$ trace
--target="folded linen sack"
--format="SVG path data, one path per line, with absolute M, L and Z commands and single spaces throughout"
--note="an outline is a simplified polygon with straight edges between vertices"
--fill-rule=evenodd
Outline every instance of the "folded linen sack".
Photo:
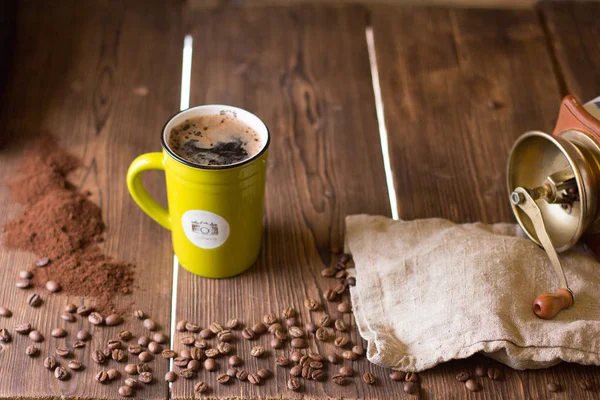
M 359 331 L 368 344 L 367 354 L 370 361 L 390 368 L 418 372 L 452 359 L 463 359 L 479 351 L 513 368 L 524 369 L 548 367 L 563 361 L 600 365 L 600 265 L 592 257 L 576 252 L 562 254 L 561 259 L 570 287 L 574 291 L 575 301 L 571 308 L 562 311 L 552 320 L 541 320 L 532 312 L 532 302 L 536 295 L 557 290 L 558 280 L 544 251 L 529 240 L 519 235 L 519 226 L 511 224 L 486 225 L 479 223 L 459 225 L 443 219 L 396 221 L 380 216 L 355 215 L 346 218 L 346 250 L 353 255 L 355 267 L 348 272 L 356 277 L 356 286 L 351 288 L 351 298 Z

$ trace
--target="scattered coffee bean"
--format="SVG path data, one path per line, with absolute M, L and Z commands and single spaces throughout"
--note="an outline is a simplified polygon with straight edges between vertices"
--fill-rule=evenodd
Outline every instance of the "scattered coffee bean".
M 228 329 L 234 330 L 238 328 L 239 324 L 239 323 L 238 319 L 234 318 L 233 318 L 229 320 L 226 325 Z
M 353 361 L 357 360 L 358 357 L 357 354 L 352 351 L 347 350 L 342 352 L 342 357 L 347 360 Z
M 52 329 L 51 334 L 52 337 L 57 338 L 61 338 L 66 336 L 67 334 L 66 330 L 62 328 L 54 328 L 56 329 Z
M 138 374 L 140 374 L 144 372 L 151 372 L 151 369 L 149 365 L 145 363 L 141 363 L 136 366 Z
M 309 366 L 313 369 L 323 369 L 323 363 L 320 361 L 311 361 L 309 364 Z
M 224 329 L 222 325 L 216 322 L 212 322 L 209 327 L 209 328 L 214 334 L 218 334 L 220 332 Z
M 59 366 L 54 369 L 54 374 L 57 380 L 65 380 L 68 378 L 69 374 L 65 368 Z
M 15 331 L 20 334 L 28 334 L 31 330 L 31 324 L 27 323 L 20 323 L 16 325 L 15 326 Z
M 92 360 L 97 363 L 99 364 L 103 364 L 106 360 L 106 357 L 102 351 L 98 350 L 92 352 Z
M 298 365 L 297 365 L 293 367 L 292 367 L 290 371 L 290 375 L 296 377 L 301 375 L 302 373 L 302 366 Z
M 27 298 L 27 302 L 30 306 L 35 307 L 37 307 L 41 305 L 42 301 L 41 297 L 37 294 L 35 293 L 31 293 Z
M 241 358 L 236 355 L 232 355 L 234 356 L 229 357 L 228 362 L 229 365 L 235 367 L 240 366 L 243 362 Z
M 403 385 L 403 389 L 405 393 L 412 394 L 414 394 L 418 389 L 418 384 L 415 382 L 405 382 Z
M 352 310 L 352 308 L 349 302 L 344 301 L 344 302 L 339 303 L 337 308 L 339 312 L 344 313 L 350 313 Z
M 186 324 L 187 326 L 187 321 L 185 320 L 181 320 L 177 322 L 176 326 L 176 330 L 179 332 L 185 332 L 187 331 Z
M 339 364 L 341 360 L 339 356 L 335 353 L 332 353 L 327 356 L 327 360 L 332 364 Z
M 100 313 L 96 312 L 93 312 L 89 314 L 88 319 L 91 324 L 96 325 L 101 325 L 103 322 L 104 324 L 104 319 L 102 315 Z
M 348 331 L 348 326 L 343 320 L 339 319 L 338 318 L 335 322 L 335 329 L 342 332 Z
M 139 374 L 138 381 L 144 383 L 144 384 L 148 384 L 152 382 L 153 378 L 153 376 L 151 372 L 143 372 Z
M 209 339 L 213 337 L 214 335 L 214 333 L 208 328 L 201 330 L 200 333 L 201 338 L 205 339 Z
M 82 341 L 86 341 L 91 337 L 90 333 L 86 330 L 80 330 L 77 334 L 77 339 L 78 339 Z
M 281 356 L 277 358 L 275 362 L 276 364 L 277 365 L 281 367 L 286 367 L 290 365 L 290 360 L 289 358 L 284 356 Z
M 57 364 L 55 357 L 51 356 L 50 356 L 46 358 L 45 357 L 43 364 L 46 369 L 53 370 L 56 368 Z
M 297 363 L 302 366 L 308 365 L 307 364 L 310 362 L 310 358 L 306 355 L 302 355 L 299 362 Z
M 340 270 L 335 274 L 335 278 L 339 279 L 343 279 L 346 278 L 347 274 L 348 273 L 344 270 Z
M 63 346 L 59 346 L 55 351 L 56 355 L 63 358 L 67 358 L 71 356 L 71 352 L 68 348 Z
M 58 292 L 62 289 L 60 284 L 58 282 L 51 280 L 50 280 L 46 282 L 45 286 L 48 291 L 52 293 L 54 293 Z
M 363 347 L 359 345 L 356 345 L 352 347 L 352 350 L 356 355 L 360 356 L 364 356 L 366 352 L 364 348 Z
M 229 343 L 225 342 L 221 343 L 220 342 L 217 346 L 217 349 L 220 354 L 226 355 L 230 353 L 232 349 L 232 347 Z
M 307 342 L 304 338 L 293 338 L 291 342 L 291 346 L 296 349 L 300 349 L 308 347 Z
M 44 267 L 48 265 L 50 261 L 48 257 L 44 257 L 39 259 L 35 262 L 35 266 L 38 267 Z
M 469 378 L 470 380 L 470 375 L 469 373 L 465 371 L 461 371 L 456 375 L 456 379 L 460 382 L 466 382 Z
M 276 331 L 283 331 L 283 326 L 280 324 L 276 322 L 276 323 L 271 324 L 268 329 L 268 332 L 274 335 Z
M 419 381 L 419 377 L 417 373 L 411 372 L 406 372 L 405 376 L 405 380 L 408 382 L 417 382 Z
M 88 316 L 92 311 L 93 313 L 93 307 L 86 305 L 82 305 L 78 307 L 76 311 L 77 314 L 83 316 Z
M 502 380 L 504 376 L 502 370 L 497 367 L 489 367 L 487 371 L 487 375 L 490 379 L 495 380 Z
M 183 378 L 185 379 L 189 379 L 193 378 L 194 374 L 194 372 L 192 369 L 188 368 L 184 368 L 179 371 L 179 375 Z
M 338 294 L 335 290 L 331 289 L 327 289 L 324 293 L 324 295 L 325 299 L 331 302 L 335 301 L 337 299 L 338 295 Z
M 134 337 L 133 336 L 132 332 L 128 330 L 124 330 L 120 332 L 119 333 L 118 335 L 120 340 L 127 341 Z
M 392 371 L 389 375 L 391 380 L 398 381 L 403 381 L 405 378 L 405 373 L 402 371 Z
M 304 307 L 311 311 L 315 311 L 319 309 L 320 307 L 320 303 L 312 299 L 306 299 L 304 302 Z
M 305 328 L 307 332 L 315 334 L 316 332 L 319 328 L 315 323 L 311 322 L 310 322 L 305 325 Z
M 40 332 L 36 330 L 33 330 L 29 332 L 29 339 L 32 341 L 37 343 L 42 342 L 44 341 L 44 337 Z
M 195 341 L 196 341 L 194 337 L 192 336 L 183 336 L 180 341 L 184 346 L 190 346 L 194 345 Z
M 333 319 L 328 315 L 325 315 L 321 317 L 320 321 L 320 325 L 323 327 L 329 327 L 333 323 Z
M 187 365 L 187 368 L 195 372 L 200 371 L 201 367 L 201 365 L 200 361 L 192 359 L 192 361 L 191 359 Z
M 290 390 L 295 391 L 299 391 L 300 389 L 300 383 L 297 379 L 292 377 L 293 378 L 289 378 L 287 382 L 287 388 Z
M 105 322 L 107 326 L 115 326 L 121 324 L 123 320 L 121 316 L 119 314 L 115 314 L 113 313 L 106 317 Z
M 161 354 L 164 359 L 170 359 L 176 357 L 176 352 L 172 350 L 168 349 L 161 351 Z
M 159 327 L 157 323 L 153 320 L 149 318 L 146 318 L 143 322 L 143 327 L 151 331 L 155 331 L 158 330 Z
M 161 353 L 163 349 L 161 345 L 158 343 L 153 341 L 148 344 L 148 348 L 149 352 L 153 354 L 157 354 Z
M 277 317 L 272 313 L 268 313 L 263 316 L 263 321 L 266 325 L 270 325 L 269 326 L 274 324 L 277 323 Z
M 262 357 L 265 352 L 265 348 L 262 346 L 256 346 L 252 348 L 250 352 L 250 355 L 254 357 Z
M 200 332 L 201 329 L 199 325 L 194 323 L 188 322 L 185 325 L 185 331 L 192 332 L 190 333 L 195 333 Z
M 82 341 L 78 341 L 80 340 L 73 342 L 73 348 L 81 348 L 85 347 L 85 343 Z
M 261 380 L 260 376 L 256 373 L 250 373 L 247 378 L 250 383 L 254 385 L 259 385 L 261 382 Z
M 248 379 L 248 372 L 245 370 L 241 369 L 239 370 L 238 370 L 236 374 L 236 378 L 240 381 L 244 381 Z
M 2 306 L 0 306 L 0 316 L 7 318 L 9 318 L 12 316 L 12 312 L 7 308 Z
M 102 350 L 102 352 L 107 359 L 111 358 L 112 354 L 112 351 L 108 348 L 106 348 Z
M 111 354 L 112 359 L 118 362 L 121 362 L 125 360 L 126 359 L 126 355 L 125 352 L 121 349 L 114 349 Z
M 338 295 L 342 295 L 347 289 L 348 287 L 346 283 L 345 282 L 341 282 L 333 288 L 333 291 L 337 293 Z
M 315 338 L 320 341 L 325 342 L 329 340 L 329 334 L 326 330 L 322 328 L 318 328 L 316 332 L 315 333 Z
M 130 344 L 128 347 L 128 352 L 135 355 L 139 355 L 142 351 L 142 347 L 138 344 Z
M 160 332 L 158 332 L 153 334 L 152 339 L 156 342 L 160 344 L 165 344 L 167 343 L 169 338 L 167 334 Z
M 109 379 L 107 373 L 104 371 L 99 371 L 95 376 L 95 380 L 101 383 L 104 383 L 109 381 Z
M 208 371 L 215 371 L 218 369 L 218 365 L 217 363 L 214 359 L 210 358 L 209 358 L 204 361 L 204 368 Z
M 66 305 L 64 311 L 67 313 L 71 314 L 76 313 L 77 309 L 77 306 L 72 303 L 70 303 Z
M 305 332 L 304 329 L 301 328 L 296 326 L 293 326 L 289 328 L 288 333 L 291 337 L 296 338 L 301 338 L 305 336 Z
M 168 371 L 165 375 L 165 381 L 167 382 L 171 382 L 171 383 L 176 381 L 178 377 L 177 373 L 176 373 L 173 371 Z
M 30 284 L 30 280 L 28 279 L 18 279 L 15 284 L 16 287 L 20 289 L 24 289 L 29 288 Z
M 205 353 L 206 357 L 210 358 L 214 358 L 218 357 L 220 353 L 219 352 L 217 349 L 211 348 L 210 349 L 206 349 L 204 353 Z
M 333 277 L 336 273 L 337 272 L 335 268 L 329 267 L 321 270 L 321 276 L 326 277 Z
M 372 385 L 376 383 L 376 377 L 372 374 L 368 372 L 365 372 L 362 377 L 363 381 L 367 384 Z
M 258 324 L 254 324 L 251 329 L 256 335 L 260 335 L 266 332 L 267 330 L 267 328 L 265 324 L 263 323 L 256 323 Z
M 224 329 L 218 333 L 217 336 L 218 340 L 221 342 L 231 342 L 229 341 L 233 340 L 233 333 L 228 329 Z
M 142 320 L 146 318 L 145 312 L 143 310 L 139 309 L 133 311 L 133 317 L 139 320 Z
M 274 349 L 281 349 L 283 346 L 283 342 L 280 340 L 276 338 L 272 338 L 270 342 L 270 346 Z
M 252 340 L 255 338 L 255 334 L 254 333 L 251 329 L 247 328 L 246 328 L 242 330 L 242 337 L 247 340 Z
M 12 339 L 12 337 L 8 330 L 4 328 L 0 329 L 0 341 L 3 342 L 7 343 L 11 341 Z
M 132 388 L 129 386 L 126 385 L 124 386 L 119 387 L 118 392 L 120 396 L 125 397 L 129 397 L 133 396 L 133 388 Z
M 174 365 L 178 366 L 179 367 L 186 367 L 189 361 L 189 358 L 182 356 L 177 356 L 179 357 L 175 357 L 173 361 Z
M 321 369 L 315 369 L 317 370 L 313 370 L 310 375 L 310 379 L 317 381 L 322 381 L 325 377 L 325 375 Z
M 82 366 L 83 367 L 82 363 L 76 360 L 70 360 L 67 365 L 69 369 L 76 371 L 81 370 Z
M 136 364 L 127 364 L 124 368 L 125 372 L 129 375 L 135 375 L 138 373 Z
M 274 334 L 274 337 L 279 340 L 284 341 L 288 340 L 288 335 L 282 330 L 276 330 Z
M 557 383 L 553 382 L 551 382 L 547 384 L 547 387 L 548 391 L 553 392 L 560 392 L 562 389 L 561 385 Z
M 29 279 L 33 278 L 33 273 L 29 271 L 25 270 L 21 270 L 19 273 L 19 278 L 24 279 Z
M 354 370 L 350 367 L 349 367 L 344 366 L 340 368 L 338 372 L 339 374 L 345 377 L 352 377 L 354 374 Z
M 468 379 L 465 383 L 466 388 L 470 391 L 475 392 L 479 391 L 481 389 L 481 385 L 476 381 L 473 379 Z
M 475 369 L 475 373 L 477 377 L 483 377 L 487 375 L 487 372 L 485 367 L 481 365 L 477 365 Z
M 353 288 L 356 284 L 356 278 L 354 277 L 351 277 L 347 278 L 346 282 L 347 282 L 349 286 L 353 286 Z
M 293 317 L 291 318 L 286 319 L 286 325 L 289 327 L 299 326 L 298 321 L 295 317 Z
M 197 383 L 196 383 L 194 387 L 194 389 L 195 393 L 199 394 L 204 393 L 208 390 L 208 386 L 205 382 L 201 381 Z
M 70 313 L 66 312 L 61 314 L 61 319 L 65 320 L 67 322 L 73 322 L 76 320 L 74 315 Z
M 585 379 L 581 379 L 578 383 L 581 389 L 587 391 L 591 391 L 593 388 L 593 384 L 591 380 L 584 378 Z
M 290 318 L 294 317 L 296 316 L 296 312 L 294 308 L 292 307 L 287 307 L 287 308 L 283 310 L 282 316 L 287 319 Z
M 37 355 L 38 355 L 39 351 L 38 347 L 37 347 L 34 345 L 28 345 L 25 352 L 27 356 L 33 357 Z
M 228 374 L 225 373 L 221 373 L 217 375 L 216 380 L 217 382 L 221 384 L 225 384 L 229 383 L 231 378 Z
M 257 373 L 261 379 L 262 380 L 268 379 L 268 378 L 272 376 L 272 372 L 269 369 L 265 368 L 261 368 Z
M 138 355 L 138 359 L 143 362 L 145 363 L 146 362 L 152 361 L 154 358 L 152 354 L 150 352 L 144 351 Z
M 347 382 L 346 378 L 342 375 L 338 374 L 339 375 L 334 375 L 332 378 L 333 382 L 338 385 L 341 386 L 345 385 Z
M 349 339 L 345 337 L 341 336 L 335 339 L 334 344 L 337 347 L 344 347 L 348 345 L 349 343 Z
M 137 380 L 136 380 L 133 378 L 128 378 L 124 380 L 125 385 L 126 385 L 132 388 L 136 388 L 138 385 Z

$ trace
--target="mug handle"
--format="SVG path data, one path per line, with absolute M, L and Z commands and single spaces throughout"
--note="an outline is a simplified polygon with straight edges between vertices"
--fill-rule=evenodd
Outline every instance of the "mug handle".
M 171 218 L 167 210 L 154 200 L 146 190 L 141 181 L 141 173 L 148 170 L 164 170 L 163 159 L 163 153 L 157 152 L 152 153 L 147 153 L 140 156 L 135 159 L 130 166 L 127 173 L 127 183 L 128 189 L 133 199 L 144 212 L 166 229 L 171 230 Z

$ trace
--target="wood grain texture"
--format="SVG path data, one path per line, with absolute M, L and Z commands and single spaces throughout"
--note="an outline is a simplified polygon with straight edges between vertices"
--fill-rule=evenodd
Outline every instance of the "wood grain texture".
M 271 311 L 280 317 L 284 308 L 291 305 L 298 311 L 302 322 L 319 321 L 324 311 L 310 313 L 303 306 L 304 299 L 313 298 L 325 304 L 326 310 L 334 319 L 340 317 L 335 304 L 324 301 L 323 292 L 337 282 L 320 276 L 320 270 L 332 261 L 331 248 L 343 245 L 343 216 L 356 213 L 390 214 L 377 127 L 364 29 L 367 13 L 360 7 L 328 8 L 303 8 L 235 9 L 196 12 L 190 16 L 194 45 L 191 104 L 221 103 L 239 106 L 254 112 L 264 120 L 272 133 L 267 183 L 265 228 L 262 251 L 257 264 L 247 272 L 234 279 L 222 280 L 203 279 L 180 269 L 177 311 L 177 318 L 195 322 L 206 328 L 213 320 L 223 323 L 236 316 L 248 326 L 261 321 L 264 314 Z M 356 376 L 347 387 L 339 388 L 330 380 L 324 383 L 303 381 L 303 391 L 297 394 L 286 389 L 289 369 L 275 366 L 275 356 L 289 353 L 289 343 L 284 350 L 276 351 L 270 348 L 268 334 L 253 342 L 242 339 L 238 330 L 234 351 L 246 361 L 244 368 L 252 372 L 268 366 L 276 375 L 260 386 L 237 382 L 226 386 L 215 383 L 215 374 L 204 371 L 193 381 L 177 381 L 172 388 L 172 398 L 192 398 L 194 382 L 204 379 L 212 388 L 208 398 L 386 398 L 397 398 L 402 387 L 390 381 L 385 370 L 369 364 L 365 358 L 353 364 L 358 371 L 372 370 L 380 380 L 377 386 L 369 387 Z M 270 356 L 255 360 L 249 354 L 251 347 L 259 343 L 267 346 Z M 325 354 L 335 350 L 332 343 L 315 345 L 311 339 L 311 348 Z M 360 339 L 349 314 L 342 319 L 352 324 L 351 341 L 356 342 Z M 339 365 L 327 367 L 329 378 L 338 371 Z M 226 359 L 220 358 L 220 371 L 224 373 Z
M 525 131 L 537 129 L 552 132 L 561 95 L 543 28 L 533 10 L 524 11 L 375 8 L 372 17 L 387 127 L 390 137 L 390 151 L 401 218 L 445 217 L 458 222 L 481 221 L 488 222 L 514 221 L 507 202 L 504 171 L 509 149 L 516 138 Z M 516 371 L 505 368 L 506 380 L 498 382 L 485 378 L 477 378 L 484 388 L 480 393 L 470 393 L 454 377 L 462 369 L 474 374 L 476 365 L 499 365 L 483 357 L 445 363 L 421 375 L 427 398 L 525 399 L 549 398 L 574 399 L 597 398 L 597 393 L 581 391 L 578 381 L 587 377 L 598 387 L 600 382 L 598 368 L 564 364 L 549 369 L 534 371 Z M 545 386 L 552 381 L 560 383 L 564 389 L 561 393 L 550 394 Z M 499 108 L 488 107 L 488 100 L 499 103 Z M 563 44 L 564 48 L 574 49 L 569 42 Z M 579 53 L 574 59 L 586 58 Z
M 143 152 L 160 150 L 160 130 L 165 119 L 178 109 L 182 39 L 180 6 L 174 2 L 132 2 L 100 1 L 48 3 L 33 1 L 20 1 L 18 10 L 15 58 L 1 109 L 2 131 L 0 135 L 0 180 L 4 181 L 14 174 L 28 143 L 44 130 L 54 133 L 62 145 L 83 160 L 84 167 L 71 177 L 72 181 L 93 193 L 92 199 L 102 206 L 104 219 L 108 227 L 104 249 L 107 254 L 137 264 L 137 288 L 133 295 L 120 299 L 116 305 L 128 308 L 132 303 L 148 312 L 169 331 L 172 269 L 169 234 L 144 215 L 129 197 L 125 183 L 126 170 L 135 156 Z M 67 324 L 58 317 L 67 303 L 81 304 L 85 299 L 49 294 L 39 288 L 45 304 L 37 310 L 27 306 L 25 300 L 32 290 L 22 291 L 14 287 L 18 271 L 30 266 L 35 256 L 0 248 L 0 262 L 4 287 L 0 294 L 0 303 L 13 311 L 13 318 L 0 318 L 0 325 L 13 331 L 14 341 L 0 349 L 1 372 L 0 398 L 118 398 L 119 381 L 100 386 L 92 377 L 101 369 L 90 358 L 91 350 L 104 348 L 108 339 L 115 337 L 121 329 L 130 329 L 136 336 L 147 333 L 139 322 L 126 315 L 127 321 L 119 327 L 92 329 L 94 339 L 83 349 L 75 350 L 76 358 L 86 366 L 82 372 L 72 372 L 70 381 L 59 382 L 42 365 L 43 357 L 54 352 L 59 344 L 72 344 L 79 329 L 91 327 L 88 321 L 78 318 L 76 323 Z M 14 324 L 28 320 L 46 336 L 41 355 L 33 360 L 25 356 L 24 349 L 30 343 L 26 337 L 14 333 Z M 166 398 L 169 389 L 162 379 L 168 363 L 161 360 L 151 363 L 159 383 L 138 390 L 138 396 L 148 398 Z M 0 187 L 0 224 L 18 215 L 22 208 L 11 202 L 6 187 Z M 164 200 L 164 180 L 157 175 L 148 180 L 149 189 Z M 50 329 L 62 325 L 70 332 L 66 339 L 50 338 Z M 126 377 L 122 365 L 112 361 L 101 368 L 118 368 L 122 372 L 121 383 Z
M 538 9 L 547 28 L 551 50 L 555 55 L 559 72 L 562 76 L 565 83 L 565 90 L 574 95 L 584 103 L 600 95 L 600 31 L 598 21 L 600 14 L 600 3 L 594 2 L 571 3 L 567 2 L 541 2 Z

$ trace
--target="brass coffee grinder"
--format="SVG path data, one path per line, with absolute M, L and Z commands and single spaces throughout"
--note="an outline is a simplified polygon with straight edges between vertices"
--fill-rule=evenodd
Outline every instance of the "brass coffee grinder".
M 600 97 L 583 106 L 570 94 L 564 98 L 560 107 L 558 120 L 552 135 L 537 131 L 530 131 L 519 137 L 510 152 L 507 169 L 507 181 L 511 206 L 516 219 L 528 237 L 546 251 L 559 281 L 560 287 L 557 292 L 538 295 L 533 302 L 533 310 L 538 317 L 546 319 L 554 317 L 560 310 L 570 307 L 574 301 L 574 296 L 568 285 L 558 254 L 573 247 L 583 235 L 600 233 L 600 117 Z

